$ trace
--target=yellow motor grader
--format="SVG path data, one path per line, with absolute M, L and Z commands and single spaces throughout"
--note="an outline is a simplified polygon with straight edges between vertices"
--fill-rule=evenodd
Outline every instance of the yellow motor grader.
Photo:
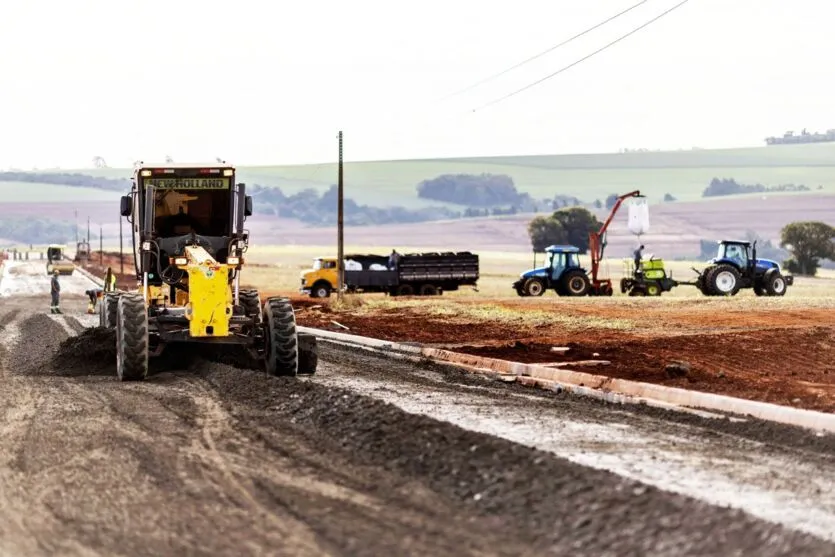
M 136 291 L 107 291 L 99 309 L 100 326 L 116 329 L 117 373 L 120 380 L 141 380 L 147 376 L 149 357 L 158 356 L 170 343 L 205 343 L 243 346 L 254 357 L 263 362 L 268 374 L 283 376 L 314 373 L 317 365 L 316 337 L 297 332 L 294 310 L 287 298 L 274 297 L 261 302 L 258 291 L 241 289 L 239 284 L 250 237 L 244 226 L 245 219 L 252 214 L 252 197 L 245 195 L 245 185 L 235 183 L 236 169 L 228 164 L 188 165 L 171 163 L 149 164 L 139 163 L 134 171 L 131 193 L 121 198 L 120 212 L 130 225 L 137 280 Z

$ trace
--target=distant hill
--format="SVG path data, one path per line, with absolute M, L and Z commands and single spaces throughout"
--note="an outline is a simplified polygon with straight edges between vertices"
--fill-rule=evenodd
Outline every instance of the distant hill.
M 586 202 L 603 201 L 610 194 L 640 189 L 653 201 L 661 201 L 667 192 L 680 201 L 697 201 L 713 178 L 731 178 L 740 183 L 773 186 L 789 183 L 806 185 L 813 191 L 835 194 L 835 143 L 819 143 L 732 149 L 561 155 L 547 155 L 354 162 L 345 163 L 346 195 L 361 204 L 418 208 L 437 205 L 436 201 L 418 198 L 417 186 L 423 181 L 447 174 L 478 174 L 487 173 L 510 176 L 518 190 L 537 198 L 550 198 L 556 195 L 575 196 Z M 239 167 L 239 178 L 244 183 L 280 187 L 285 194 L 292 194 L 310 187 L 323 194 L 337 180 L 336 162 L 310 165 Z M 130 177 L 131 169 L 96 168 L 61 171 L 113 178 Z

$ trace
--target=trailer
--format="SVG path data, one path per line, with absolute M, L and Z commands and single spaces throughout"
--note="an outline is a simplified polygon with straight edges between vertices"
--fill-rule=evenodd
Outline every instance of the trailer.
M 440 295 L 445 291 L 456 291 L 462 286 L 476 287 L 479 276 L 479 256 L 470 252 L 454 252 L 438 253 L 431 252 L 402 254 L 396 268 L 390 268 L 388 256 L 368 254 L 350 254 L 345 256 L 343 276 L 345 289 L 352 293 L 382 292 L 394 296 L 405 296 L 416 295 L 427 296 Z M 333 257 L 321 257 L 314 260 L 313 268 L 301 272 L 301 292 L 316 298 L 328 297 L 337 287 L 337 259 Z

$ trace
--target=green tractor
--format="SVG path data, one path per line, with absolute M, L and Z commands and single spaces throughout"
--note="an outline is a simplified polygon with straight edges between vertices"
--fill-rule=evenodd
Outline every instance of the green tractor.
M 659 296 L 664 292 L 668 292 L 680 283 L 672 279 L 672 273 L 667 274 L 662 259 L 656 259 L 652 256 L 647 260 L 640 262 L 640 266 L 637 270 L 632 259 L 624 259 L 624 273 L 620 283 L 621 292 L 630 296 Z

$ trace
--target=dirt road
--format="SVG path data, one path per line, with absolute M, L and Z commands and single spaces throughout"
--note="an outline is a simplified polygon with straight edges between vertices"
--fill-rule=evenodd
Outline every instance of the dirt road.
M 833 441 L 827 438 L 690 417 L 670 421 L 651 414 L 625 414 L 578 399 L 551 398 L 510 387 L 477 383 L 464 375 L 324 349 L 321 373 L 311 380 L 279 380 L 184 353 L 162 361 L 148 381 L 132 385 L 116 382 L 112 363 L 101 358 L 107 347 L 57 363 L 53 358 L 64 338 L 85 328 L 78 319 L 86 304 L 82 297 L 66 297 L 63 317 L 43 314 L 45 295 L 3 298 L 0 305 L 0 555 L 648 555 L 832 555 L 835 545 L 820 530 L 834 511 L 826 498 L 833 484 Z M 681 478 L 695 470 L 707 475 L 690 494 L 704 499 L 704 483 L 725 475 L 729 483 L 716 483 L 716 490 L 737 492 L 737 507 L 782 506 L 788 519 L 762 518 L 654 487 L 651 475 Z M 615 447 L 635 443 L 646 438 L 633 452 L 661 461 L 654 470 L 622 457 L 617 473 L 595 468 L 594 456 L 630 452 Z M 548 424 L 570 436 L 547 436 Z M 770 486 L 764 478 L 767 468 L 775 475 Z M 630 466 L 639 481 L 623 477 Z M 793 489 L 797 500 L 786 504 Z

